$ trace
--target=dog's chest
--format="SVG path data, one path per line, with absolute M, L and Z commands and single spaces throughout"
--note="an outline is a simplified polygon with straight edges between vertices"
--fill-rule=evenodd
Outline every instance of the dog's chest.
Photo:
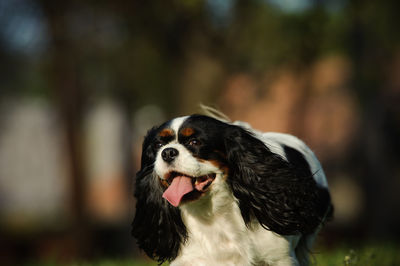
M 252 245 L 249 238 L 247 229 L 240 214 L 239 208 L 233 206 L 219 214 L 203 220 L 188 214 L 182 214 L 189 234 L 188 241 L 181 247 L 181 253 L 172 265 L 247 265 L 251 256 L 251 251 Z

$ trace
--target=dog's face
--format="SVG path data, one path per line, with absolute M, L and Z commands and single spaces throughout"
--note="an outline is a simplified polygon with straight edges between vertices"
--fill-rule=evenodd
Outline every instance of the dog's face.
M 146 138 L 143 156 L 148 158 L 141 158 L 145 163 L 154 165 L 153 171 L 164 190 L 163 197 L 171 204 L 176 207 L 182 204 L 199 200 L 211 190 L 216 179 L 223 179 L 228 173 L 228 169 L 226 159 L 226 151 L 223 139 L 225 124 L 217 120 L 201 116 L 184 117 L 177 118 L 165 123 L 159 127 L 153 128 Z

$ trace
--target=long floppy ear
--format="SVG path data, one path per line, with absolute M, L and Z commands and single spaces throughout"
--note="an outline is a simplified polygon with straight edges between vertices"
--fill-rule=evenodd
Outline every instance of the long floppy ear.
M 231 171 L 228 181 L 234 195 L 238 200 L 242 216 L 247 225 L 255 218 L 265 228 L 282 235 L 305 234 L 311 233 L 321 224 L 327 211 L 325 203 L 330 201 L 328 190 L 318 187 L 309 168 L 301 167 L 295 163 L 291 163 L 268 149 L 263 142 L 241 127 L 233 126 L 227 130 L 225 137 L 225 144 L 228 161 Z
M 136 205 L 136 213 L 132 225 L 132 235 L 136 238 L 139 248 L 143 249 L 149 257 L 161 263 L 175 259 L 178 254 L 180 246 L 186 239 L 187 235 L 186 228 L 181 218 L 180 212 L 178 208 L 173 207 L 169 204 L 162 197 L 163 190 L 157 176 L 153 173 L 154 156 L 154 151 L 148 141 L 151 131 L 146 138 L 143 146 L 142 161 L 142 169 L 137 173 L 136 177 L 135 196 L 137 200 Z

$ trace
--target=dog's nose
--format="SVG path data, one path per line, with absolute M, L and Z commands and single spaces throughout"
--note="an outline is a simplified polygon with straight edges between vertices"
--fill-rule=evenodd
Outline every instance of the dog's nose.
M 173 148 L 167 148 L 162 151 L 161 155 L 164 161 L 168 163 L 172 162 L 179 154 L 179 151 L 177 149 Z

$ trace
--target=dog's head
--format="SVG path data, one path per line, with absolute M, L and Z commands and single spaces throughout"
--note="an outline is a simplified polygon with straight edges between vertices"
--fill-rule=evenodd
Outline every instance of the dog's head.
M 141 168 L 147 168 L 153 165 L 153 175 L 159 182 L 163 191 L 163 197 L 172 205 L 176 207 L 180 205 L 200 200 L 212 190 L 214 181 L 223 179 L 227 176 L 229 171 L 227 159 L 227 151 L 224 141 L 224 133 L 230 128 L 227 124 L 205 116 L 192 116 L 174 119 L 151 131 L 148 135 L 143 148 L 142 162 L 146 163 Z

